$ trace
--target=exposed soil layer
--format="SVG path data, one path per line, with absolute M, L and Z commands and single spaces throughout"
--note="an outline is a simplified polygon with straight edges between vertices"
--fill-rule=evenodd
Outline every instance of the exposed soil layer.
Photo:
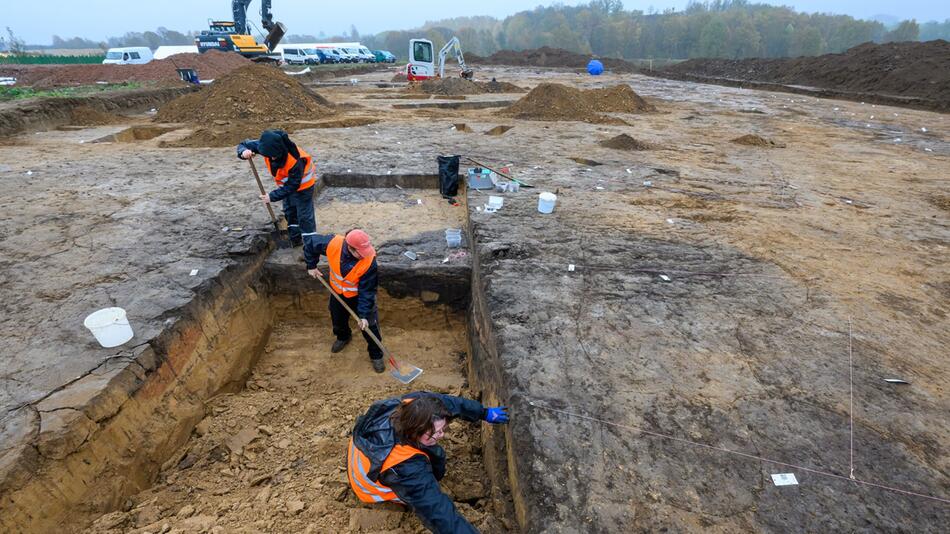
M 638 140 L 627 134 L 621 134 L 612 138 L 601 141 L 597 144 L 604 147 L 618 150 L 637 151 L 644 150 L 648 150 L 653 147 L 647 143 Z
M 667 67 L 662 74 L 694 76 L 813 87 L 850 92 L 915 97 L 930 101 L 933 109 L 950 110 L 950 43 L 941 39 L 927 42 L 906 42 L 879 44 L 865 43 L 838 54 L 782 59 L 768 59 L 756 58 L 737 60 L 715 59 L 693 59 Z
M 401 395 L 408 389 L 389 376 L 370 372 L 364 340 L 358 337 L 339 354 L 329 353 L 333 338 L 326 309 L 327 295 L 314 291 L 305 297 L 275 299 L 274 305 L 284 310 L 244 391 L 222 395 L 205 404 L 205 418 L 197 425 L 191 439 L 165 463 L 155 486 L 128 499 L 126 509 L 101 516 L 92 526 L 75 530 L 105 534 L 169 530 L 173 532 L 369 532 L 412 533 L 424 530 L 416 517 L 399 506 L 368 506 L 359 502 L 349 487 L 343 466 L 346 443 L 355 421 L 372 400 Z M 459 315 L 424 306 L 420 301 L 391 299 L 382 295 L 380 324 L 390 347 L 426 369 L 413 388 L 464 396 L 465 323 Z M 441 487 L 452 497 L 461 513 L 486 534 L 505 531 L 488 497 L 490 488 L 481 460 L 480 425 L 454 421 L 444 441 L 450 466 Z
M 785 146 L 772 140 L 753 134 L 748 134 L 732 139 L 731 142 L 742 145 L 772 148 L 779 147 L 783 147 Z
M 627 124 L 622 120 L 602 115 L 602 112 L 636 113 L 655 110 L 655 108 L 640 97 L 627 85 L 619 85 L 608 88 L 585 90 L 554 83 L 541 83 L 514 104 L 499 112 L 499 114 L 527 120 L 564 121 L 578 121 L 611 124 Z
M 32 99 L 28 101 L 0 105 L 0 136 L 14 135 L 23 132 L 55 128 L 73 123 L 74 112 L 79 108 L 87 108 L 105 114 L 112 114 L 116 112 L 137 112 L 160 106 L 164 103 L 196 90 L 192 85 L 183 87 L 140 89 L 125 91 L 117 91 L 82 97 Z
M 73 65 L 0 65 L 0 76 L 10 76 L 17 77 L 17 86 L 49 87 L 93 84 L 99 82 L 118 83 L 131 81 L 146 82 L 152 81 L 171 82 L 181 81 L 176 69 L 183 68 L 190 68 L 196 71 L 201 80 L 215 79 L 224 75 L 236 68 L 250 64 L 249 60 L 235 53 L 214 51 L 201 54 L 177 54 L 165 59 L 155 60 L 143 65 L 111 65 L 95 64 Z
M 70 115 L 69 124 L 76 126 L 93 126 L 106 125 L 118 123 L 129 120 L 126 118 L 118 116 L 112 113 L 101 111 L 87 105 L 78 106 L 70 110 Z
M 206 125 L 218 121 L 238 121 L 264 124 L 276 121 L 313 120 L 335 114 L 330 102 L 301 84 L 298 80 L 271 66 L 253 63 L 244 66 L 215 81 L 206 89 L 198 93 L 187 95 L 169 103 L 160 109 L 156 120 L 162 122 L 188 122 Z
M 302 121 L 278 123 L 242 122 L 230 122 L 209 127 L 199 127 L 183 137 L 170 140 L 162 140 L 160 146 L 164 148 L 184 148 L 225 147 L 234 146 L 244 140 L 257 138 L 264 129 L 271 128 L 278 128 L 288 132 L 293 132 L 305 129 L 324 129 L 357 127 L 377 123 L 379 119 L 368 117 L 350 117 L 313 122 L 306 122 Z
M 467 53 L 466 58 L 469 62 L 494 65 L 527 66 L 558 68 L 585 68 L 593 57 L 568 51 L 563 49 L 553 48 L 545 46 L 540 48 L 520 51 L 504 50 L 499 51 L 487 57 L 483 57 Z M 611 58 L 596 58 L 602 62 L 607 70 L 618 72 L 638 72 L 637 66 L 621 59 Z

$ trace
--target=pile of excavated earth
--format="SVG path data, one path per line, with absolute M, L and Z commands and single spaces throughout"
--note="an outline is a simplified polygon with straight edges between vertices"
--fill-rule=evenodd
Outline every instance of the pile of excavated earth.
M 213 51 L 200 54 L 177 54 L 161 60 L 155 60 L 142 65 L 89 64 L 73 65 L 0 65 L 0 76 L 16 77 L 18 86 L 30 86 L 38 88 L 64 86 L 89 85 L 98 83 L 157 82 L 182 83 L 177 69 L 194 69 L 202 80 L 215 79 L 225 75 L 235 69 L 252 63 L 238 54 Z
M 417 93 L 433 95 L 456 96 L 489 93 L 501 93 L 524 92 L 523 88 L 508 82 L 500 82 L 494 79 L 488 82 L 477 82 L 457 77 L 450 77 L 446 78 L 434 78 L 425 80 L 419 83 L 410 84 L 407 90 L 411 93 Z
M 950 110 L 950 42 L 942 40 L 924 42 L 865 43 L 838 54 L 828 54 L 812 57 L 766 59 L 754 58 L 736 60 L 720 59 L 693 59 L 670 66 L 663 71 L 663 75 L 685 75 L 721 79 L 815 87 L 863 94 L 868 93 L 921 98 L 931 102 L 934 110 Z
M 644 100 L 628 85 L 619 85 L 607 88 L 585 90 L 554 83 L 542 83 L 512 105 L 498 112 L 502 115 L 525 120 L 559 121 L 579 121 L 606 124 L 628 124 L 621 119 L 604 115 L 602 113 L 638 113 L 655 111 L 655 107 Z
M 316 121 L 337 115 L 333 104 L 292 77 L 274 67 L 260 64 L 248 64 L 217 80 L 202 91 L 185 95 L 167 104 L 161 108 L 155 118 L 156 122 L 175 123 L 188 123 L 200 125 L 190 136 L 165 145 L 181 147 L 226 146 L 258 135 L 262 129 L 277 127 L 290 131 L 295 130 L 295 123 L 303 121 Z
M 648 150 L 652 148 L 652 146 L 633 137 L 627 134 L 621 134 L 612 138 L 599 142 L 598 144 L 603 147 L 618 150 L 635 151 Z
M 747 134 L 733 139 L 732 138 L 731 142 L 742 145 L 759 147 L 770 148 L 781 148 L 785 146 L 770 139 L 767 139 L 755 134 Z

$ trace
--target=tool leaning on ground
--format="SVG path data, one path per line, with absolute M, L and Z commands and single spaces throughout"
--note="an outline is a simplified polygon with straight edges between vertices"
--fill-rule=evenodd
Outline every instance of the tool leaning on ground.
M 265 202 L 265 206 L 269 214 L 275 229 L 272 234 L 277 244 L 278 248 L 292 248 L 289 235 L 285 235 L 285 232 L 281 230 L 271 204 Z M 266 192 L 255 165 L 252 159 L 247 159 L 248 162 L 255 178 L 261 194 L 264 195 Z
M 382 343 L 368 327 L 365 332 L 372 340 L 383 352 L 393 370 L 391 373 L 396 379 L 405 384 L 409 384 L 411 382 L 423 373 L 422 369 L 406 363 L 398 361 L 385 347 Z M 315 277 L 320 281 L 333 297 L 337 299 L 339 302 L 359 324 L 360 318 L 332 288 L 329 284 L 323 277 L 321 272 L 320 276 Z

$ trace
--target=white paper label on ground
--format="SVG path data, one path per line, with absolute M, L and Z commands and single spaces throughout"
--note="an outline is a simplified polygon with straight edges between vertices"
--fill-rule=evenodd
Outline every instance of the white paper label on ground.
M 190 272 L 190 276 L 195 276 L 198 274 L 199 270 L 197 269 L 192 269 Z
M 659 276 L 662 280 L 666 282 L 670 282 L 671 280 L 671 278 L 666 275 L 661 274 Z
M 568 271 L 570 272 L 574 272 L 575 270 L 575 265 L 573 264 L 569 264 L 568 267 Z
M 798 485 L 798 482 L 794 473 L 782 473 L 778 474 L 772 474 L 771 477 L 775 485 L 779 486 Z

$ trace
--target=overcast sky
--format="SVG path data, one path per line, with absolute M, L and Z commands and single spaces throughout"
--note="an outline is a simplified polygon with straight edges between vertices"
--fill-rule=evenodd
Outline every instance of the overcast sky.
M 49 44 L 54 34 L 64 37 L 80 36 L 98 40 L 132 31 L 146 31 L 162 26 L 181 31 L 205 29 L 208 17 L 229 20 L 231 16 L 231 0 L 4 0 L 0 18 L 0 27 L 8 26 L 21 38 L 31 44 Z M 349 29 L 352 23 L 362 33 L 374 33 L 389 29 L 410 29 L 427 21 L 457 16 L 486 15 L 500 17 L 554 2 L 539 0 L 489 0 L 467 1 L 433 0 L 362 0 L 357 2 L 317 0 L 273 0 L 275 18 L 285 23 L 291 34 L 338 34 Z M 950 0 L 764 0 L 771 4 L 792 6 L 800 11 L 841 13 L 863 18 L 885 14 L 922 21 L 950 19 Z M 686 6 L 688 0 L 624 0 L 625 9 L 674 8 L 681 10 Z M 254 0 L 249 10 L 251 20 L 259 26 L 259 0 Z M 572 5 L 589 3 L 567 0 L 560 3 Z

